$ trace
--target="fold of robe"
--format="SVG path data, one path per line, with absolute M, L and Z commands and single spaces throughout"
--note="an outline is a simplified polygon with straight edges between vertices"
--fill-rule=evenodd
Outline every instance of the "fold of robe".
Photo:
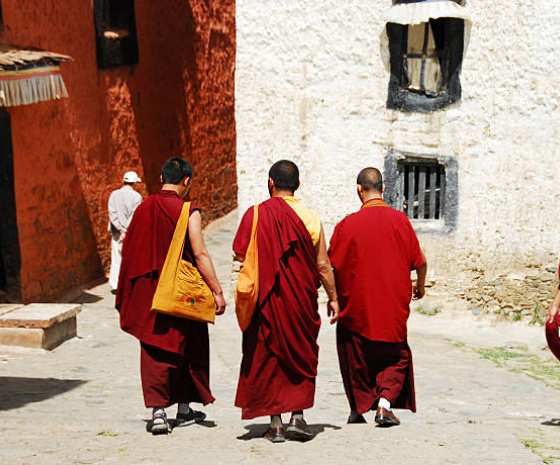
M 184 202 L 174 191 L 160 191 L 147 199 L 137 208 L 129 226 L 123 245 L 121 269 L 116 297 L 116 307 L 119 311 L 121 328 L 138 339 L 142 343 L 183 357 L 182 365 L 188 364 L 201 398 L 205 404 L 213 401 L 209 385 L 209 341 L 207 324 L 151 311 L 151 305 L 158 281 Z M 147 363 L 142 364 L 143 378 L 162 379 L 157 373 L 150 377 L 150 372 L 161 366 L 162 372 L 166 370 L 165 364 Z M 185 240 L 185 247 L 183 258 L 195 264 L 192 248 L 187 234 Z M 190 214 L 199 209 L 191 205 Z
M 560 316 L 558 313 L 551 323 L 547 320 L 545 327 L 545 333 L 548 346 L 551 351 L 556 358 L 560 361 Z
M 258 307 L 250 325 L 243 335 L 243 356 L 235 405 L 242 408 L 242 418 L 246 419 L 310 408 L 314 401 L 319 348 L 317 342 L 320 325 L 317 300 L 319 280 L 315 252 L 310 234 L 296 212 L 281 198 L 276 197 L 259 204 L 258 242 L 259 254 L 259 281 L 260 285 Z M 245 255 L 252 224 L 253 208 L 245 213 L 234 242 L 234 251 L 240 255 Z
M 545 327 L 546 340 L 551 351 L 558 360 L 560 360 L 560 314 L 557 314 L 554 318 L 552 322 L 547 321 Z M 560 264 L 559 266 L 558 274 L 560 279 Z M 560 285 L 558 289 L 560 290 Z

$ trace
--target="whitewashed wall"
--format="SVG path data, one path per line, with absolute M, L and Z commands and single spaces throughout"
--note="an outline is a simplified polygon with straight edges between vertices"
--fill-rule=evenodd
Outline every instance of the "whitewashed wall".
M 559 57 L 560 41 L 560 10 L 555 0 L 498 0 L 472 1 L 468 4 L 474 23 L 461 77 L 463 96 L 460 103 L 432 115 L 410 114 L 385 109 L 389 76 L 380 58 L 379 34 L 384 26 L 382 18 L 391 0 L 321 0 L 237 0 L 237 72 L 236 77 L 237 161 L 240 215 L 250 206 L 267 198 L 267 172 L 273 162 L 283 158 L 293 159 L 301 169 L 301 187 L 296 196 L 321 215 L 329 236 L 337 221 L 360 206 L 355 190 L 355 177 L 361 168 L 372 165 L 382 169 L 388 149 L 457 156 L 459 167 L 459 219 L 456 233 L 448 236 L 421 234 L 419 239 L 428 256 L 433 273 L 449 275 L 460 270 L 478 269 L 493 272 L 521 267 L 555 263 L 560 250 L 560 111 Z

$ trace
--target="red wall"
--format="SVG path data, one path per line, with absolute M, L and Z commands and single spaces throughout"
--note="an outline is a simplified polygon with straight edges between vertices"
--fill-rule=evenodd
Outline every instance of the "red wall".
M 99 70 L 97 64 L 92 0 L 25 0 L 2 0 L 4 22 L 3 41 L 23 46 L 30 46 L 71 55 L 75 61 L 61 66 L 70 97 L 62 100 L 10 108 L 13 139 L 17 218 L 20 238 L 22 294 L 24 302 L 54 299 L 103 275 L 109 261 L 109 237 L 107 231 L 107 202 L 110 191 L 121 186 L 124 172 L 135 169 L 146 183 L 139 190 L 144 196 L 158 190 L 160 165 L 170 156 L 183 156 L 192 163 L 195 173 L 191 198 L 202 207 L 205 220 L 214 219 L 235 208 L 237 195 L 235 164 L 234 76 L 235 56 L 235 0 L 170 0 L 163 2 L 136 0 L 136 18 L 140 58 L 138 65 Z

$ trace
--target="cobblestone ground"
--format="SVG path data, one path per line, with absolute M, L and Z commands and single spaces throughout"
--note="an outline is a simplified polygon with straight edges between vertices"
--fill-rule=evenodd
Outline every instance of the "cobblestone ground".
M 231 293 L 226 314 L 211 329 L 211 380 L 216 403 L 204 409 L 209 416 L 204 424 L 178 429 L 166 437 L 153 437 L 144 430 L 151 413 L 144 408 L 139 377 L 139 347 L 137 341 L 119 330 L 113 297 L 105 284 L 86 291 L 80 298 L 84 310 L 79 316 L 79 336 L 51 352 L 0 349 L 0 463 L 20 464 L 191 463 L 358 463 L 443 464 L 496 463 L 511 464 L 560 463 L 560 419 L 559 371 L 545 347 L 542 328 L 520 323 L 495 323 L 472 316 L 444 296 L 428 296 L 412 315 L 409 325 L 416 375 L 418 412 L 396 411 L 403 425 L 389 429 L 376 428 L 370 413 L 367 425 L 345 425 L 348 409 L 337 365 L 334 328 L 324 322 L 320 337 L 321 352 L 315 407 L 306 412 L 306 419 L 317 434 L 311 442 L 272 444 L 261 438 L 268 420 L 243 421 L 233 403 L 240 360 L 241 336 L 236 324 Z M 209 248 L 225 288 L 230 290 L 231 242 L 237 217 L 231 215 L 211 225 L 206 232 Z

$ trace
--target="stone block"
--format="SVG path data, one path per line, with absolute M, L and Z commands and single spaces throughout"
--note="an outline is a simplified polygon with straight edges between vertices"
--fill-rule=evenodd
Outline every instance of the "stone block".
M 0 304 L 0 316 L 1 316 L 10 312 L 14 311 L 14 310 L 23 306 L 23 304 Z
M 20 306 L 0 314 L 0 344 L 31 348 L 38 348 L 48 350 L 52 350 L 63 342 L 76 336 L 77 332 L 76 316 L 81 310 L 81 305 L 77 304 L 31 304 L 26 306 Z

